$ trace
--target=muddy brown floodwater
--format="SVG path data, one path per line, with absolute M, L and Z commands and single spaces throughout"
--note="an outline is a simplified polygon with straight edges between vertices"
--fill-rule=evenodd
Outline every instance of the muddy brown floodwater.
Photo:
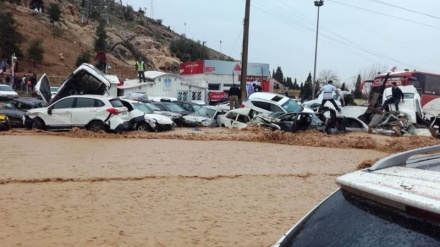
M 312 132 L 294 135 L 257 130 L 235 131 L 220 129 L 180 129 L 173 132 L 155 134 L 135 132 L 122 135 L 98 134 L 77 130 L 65 133 L 52 133 L 17 130 L 0 134 L 0 220 L 1 224 L 0 241 L 3 246 L 270 246 L 298 220 L 338 186 L 334 183 L 336 177 L 356 169 L 358 165 L 367 160 L 374 160 L 394 152 L 418 146 L 439 143 L 433 138 L 395 138 L 362 134 L 352 134 L 333 136 Z

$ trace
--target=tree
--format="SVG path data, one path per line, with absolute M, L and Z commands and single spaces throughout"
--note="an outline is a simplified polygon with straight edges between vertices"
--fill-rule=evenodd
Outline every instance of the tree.
M 284 76 L 282 70 L 280 66 L 278 66 L 275 73 L 274 72 L 273 78 L 277 81 L 281 83 L 285 86 L 284 81 Z
M 75 65 L 78 67 L 79 66 L 84 63 L 90 63 L 91 57 L 91 55 L 89 51 L 84 51 L 86 52 L 83 52 L 77 57 Z
M 285 86 L 289 88 L 287 89 L 293 89 L 294 87 L 293 83 L 290 77 L 287 77 L 286 81 Z
M 354 92 L 354 98 L 362 98 L 362 92 L 360 91 L 361 79 L 361 75 L 359 74 L 356 81 Z
M 94 48 L 95 51 L 104 50 L 105 50 L 107 43 L 106 38 L 107 40 L 107 36 L 105 28 L 105 23 L 104 21 L 100 21 L 98 26 L 96 29 L 96 34 L 97 38 L 95 39 Z
M 31 61 L 32 59 L 34 67 L 36 66 L 36 63 L 40 63 L 43 61 L 44 57 L 44 53 L 43 40 L 39 38 L 38 39 L 34 39 L 30 41 L 29 42 L 29 46 L 27 52 L 27 56 Z
M 318 82 L 320 83 L 320 87 L 321 86 L 331 80 L 333 81 L 333 83 L 336 87 L 340 85 L 340 81 L 338 76 L 337 73 L 331 70 L 324 70 L 319 73 Z
M 344 82 L 341 87 L 341 90 L 344 91 L 346 90 L 345 86 L 345 82 Z
M 15 53 L 17 57 L 23 56 L 20 49 L 19 44 L 23 42 L 24 38 L 17 30 L 15 19 L 13 17 L 12 13 L 0 11 L 0 59 L 12 57 L 10 56 Z
M 50 19 L 54 26 L 54 23 L 59 21 L 62 13 L 59 5 L 55 3 L 50 3 L 47 9 L 47 14 L 48 14 Z

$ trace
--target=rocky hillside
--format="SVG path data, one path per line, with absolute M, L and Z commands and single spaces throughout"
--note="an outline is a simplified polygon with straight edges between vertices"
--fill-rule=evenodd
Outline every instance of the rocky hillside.
M 24 35 L 26 41 L 21 44 L 21 49 L 25 55 L 28 45 L 28 41 L 37 38 L 42 38 L 45 52 L 44 61 L 36 66 L 24 56 L 19 58 L 18 74 L 36 73 L 40 76 L 43 72 L 49 75 L 53 84 L 61 83 L 75 68 L 75 62 L 79 54 L 85 51 L 89 51 L 94 55 L 93 48 L 95 37 L 95 31 L 98 23 L 90 19 L 86 21 L 81 17 L 81 5 L 62 0 L 55 2 L 60 5 L 62 10 L 61 22 L 51 23 L 47 14 L 36 12 L 24 6 L 18 6 L 5 2 L 0 2 L 0 11 L 9 11 L 13 13 L 17 23 L 18 31 Z M 170 52 L 169 45 L 173 40 L 182 38 L 179 34 L 160 24 L 161 22 L 146 17 L 134 11 L 134 15 L 132 21 L 126 21 L 115 16 L 109 15 L 110 24 L 105 27 L 108 36 L 107 57 L 110 65 L 109 74 L 115 74 L 122 78 L 132 78 L 137 76 L 134 65 L 136 57 L 141 56 L 146 63 L 149 70 L 157 70 L 178 73 L 180 60 Z M 225 60 L 230 58 L 214 50 L 207 48 L 209 59 L 218 59 Z M 46 6 L 51 2 L 47 1 Z

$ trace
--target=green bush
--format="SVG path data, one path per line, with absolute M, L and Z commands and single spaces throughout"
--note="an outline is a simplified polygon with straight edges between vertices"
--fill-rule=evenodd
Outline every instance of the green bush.
M 90 63 L 91 59 L 91 55 L 89 51 L 86 51 L 82 53 L 77 57 L 75 64 L 77 67 L 84 63 Z

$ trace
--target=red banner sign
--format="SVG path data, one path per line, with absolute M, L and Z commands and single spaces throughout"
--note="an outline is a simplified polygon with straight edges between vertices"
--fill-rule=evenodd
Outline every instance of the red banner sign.
M 205 72 L 209 73 L 210 72 L 214 72 L 215 71 L 215 67 L 206 67 L 205 70 Z
M 204 61 L 195 61 L 193 62 L 189 62 L 181 63 L 180 66 L 180 75 L 200 74 L 202 74 L 204 73 Z
M 224 92 L 214 92 L 212 91 L 208 93 L 209 99 L 211 101 L 217 101 L 221 99 L 229 97 L 228 96 L 228 94 Z
M 268 77 L 266 76 L 260 76 L 248 75 L 246 81 L 250 82 L 255 81 L 267 81 L 268 79 Z M 241 75 L 239 75 L 238 78 L 239 81 L 241 81 Z

